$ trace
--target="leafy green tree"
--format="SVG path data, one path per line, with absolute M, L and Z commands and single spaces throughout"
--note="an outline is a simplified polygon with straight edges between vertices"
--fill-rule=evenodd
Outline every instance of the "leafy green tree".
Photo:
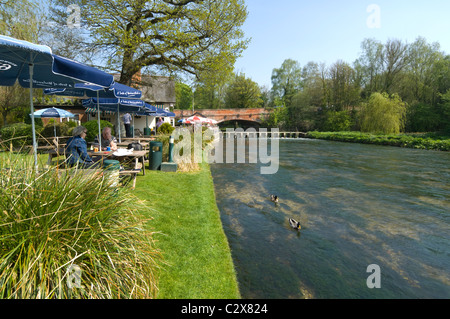
M 418 37 L 415 42 L 409 45 L 408 50 L 408 60 L 409 62 L 404 71 L 405 75 L 402 85 L 402 97 L 409 103 L 420 102 L 430 104 L 435 104 L 438 96 L 438 73 L 434 67 L 438 61 L 444 59 L 444 54 L 440 51 L 440 47 L 439 43 L 428 44 L 425 39 L 426 38 Z
M 341 110 L 355 107 L 359 101 L 360 93 L 360 87 L 356 80 L 356 73 L 352 67 L 347 63 L 341 60 L 340 59 L 329 68 L 330 84 L 330 91 L 331 95 L 330 100 L 332 105 L 336 111 L 341 111 Z
M 86 32 L 86 48 L 97 51 L 99 56 L 107 57 L 106 66 L 121 72 L 120 82 L 130 86 L 134 75 L 143 68 L 150 67 L 154 70 L 172 73 L 187 73 L 197 76 L 203 71 L 221 72 L 233 66 L 236 60 L 247 46 L 248 40 L 244 38 L 241 28 L 247 17 L 247 11 L 243 0 L 157 0 L 153 1 L 135 0 L 113 0 L 107 1 L 85 0 L 53 0 L 52 9 L 56 22 L 63 25 L 68 17 L 67 7 L 72 4 L 77 5 L 81 8 L 81 33 Z
M 401 100 L 397 93 L 390 96 L 386 93 L 378 93 L 376 92 L 371 95 L 368 102 L 363 107 L 361 117 L 361 130 L 364 132 L 391 134 L 398 134 L 404 129 L 407 104 Z
M 195 108 L 204 109 L 217 109 L 225 107 L 225 101 L 224 103 L 226 88 L 232 79 L 233 73 L 231 68 L 227 68 L 222 70 L 222 72 L 217 72 L 205 71 L 201 72 L 197 78 L 195 86 L 194 98 L 195 102 Z
M 419 132 L 436 131 L 440 125 L 441 119 L 439 114 L 437 108 L 430 104 L 418 102 L 412 105 L 408 108 L 407 117 L 406 130 L 412 132 Z
M 397 79 L 401 72 L 407 65 L 409 61 L 407 51 L 408 45 L 397 39 L 392 40 L 388 40 L 384 48 L 384 56 L 383 54 L 384 62 L 384 84 L 383 88 L 384 92 L 394 93 L 395 89 L 395 84 Z
M 302 91 L 306 93 L 306 94 L 310 96 L 310 104 L 314 106 L 319 107 L 325 105 L 325 93 L 323 84 L 321 76 L 320 67 L 321 67 L 318 63 L 310 61 L 303 67 L 302 72 Z
M 176 82 L 175 85 L 176 101 L 176 108 L 179 109 L 190 109 L 192 108 L 193 96 L 192 88 L 188 85 L 180 82 Z
M 261 127 L 270 128 L 275 128 L 284 129 L 287 122 L 288 116 L 286 107 L 275 107 L 273 111 L 265 118 L 261 118 Z
M 441 94 L 442 101 L 443 102 L 439 104 L 440 114 L 440 119 L 439 124 L 440 124 L 438 128 L 442 130 L 446 130 L 449 134 L 450 132 L 450 88 L 445 94 Z
M 283 103 L 284 106 L 289 106 L 291 102 L 293 97 L 301 88 L 301 84 L 302 70 L 299 63 L 297 61 L 290 59 L 286 59 L 282 64 L 280 68 L 273 69 L 271 78 L 272 82 L 272 93 L 275 101 L 279 101 Z
M 316 127 L 317 123 L 317 111 L 318 107 L 312 104 L 313 97 L 310 93 L 308 89 L 299 92 L 292 98 L 291 104 L 287 107 L 285 111 L 286 115 L 285 122 L 284 126 L 289 129 L 295 131 L 301 131 L 303 132 L 312 130 Z
M 217 83 L 208 83 L 198 82 L 195 87 L 194 96 L 194 109 L 219 109 L 225 107 L 224 96 L 224 90 L 225 90 L 224 86 Z
M 342 111 L 328 111 L 326 114 L 326 119 L 324 127 L 324 130 L 329 131 L 347 131 L 351 129 L 352 122 L 350 114 L 346 111 Z
M 1 34 L 32 42 L 37 42 L 39 37 L 39 32 L 42 25 L 42 13 L 39 7 L 35 2 L 27 0 L 4 0 L 0 2 L 0 34 Z
M 37 5 L 31 1 L 25 0 L 8 0 L 0 2 L 0 34 L 32 42 L 37 42 L 41 25 L 40 19 L 41 13 Z M 29 106 L 26 113 L 26 108 L 29 103 L 29 97 L 28 90 L 23 88 L 17 84 L 9 87 L 0 86 L 0 114 L 3 120 L 2 125 L 13 122 L 23 121 L 24 116 L 27 117 L 29 113 Z
M 260 107 L 263 102 L 261 98 L 261 92 L 259 87 L 257 83 L 248 78 L 244 74 L 240 74 L 235 76 L 234 80 L 230 84 L 226 90 L 225 97 L 225 104 L 226 108 L 251 108 Z
M 383 47 L 384 47 L 382 43 L 374 39 L 364 39 L 360 46 L 362 51 L 359 57 L 354 64 L 363 89 L 362 96 L 363 98 L 368 97 L 374 92 L 378 92 L 381 88 L 382 84 L 383 62 L 384 56 Z

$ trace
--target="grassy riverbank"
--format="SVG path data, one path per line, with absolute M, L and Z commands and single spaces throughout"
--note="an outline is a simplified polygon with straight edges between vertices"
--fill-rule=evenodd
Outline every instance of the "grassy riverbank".
M 4 298 L 26 297 L 31 298 L 71 298 L 86 297 L 95 298 L 147 298 L 172 299 L 236 299 L 241 297 L 227 239 L 224 233 L 215 199 L 213 180 L 207 164 L 201 165 L 199 170 L 185 173 L 168 173 L 146 170 L 146 176 L 138 176 L 135 190 L 122 189 L 112 197 L 108 187 L 95 179 L 83 178 L 84 174 L 66 181 L 57 177 L 56 171 L 50 169 L 38 178 L 32 177 L 33 156 L 3 152 L 0 156 L 2 167 L 3 196 L 4 212 L 0 221 L 0 245 L 15 247 L 11 237 L 36 230 L 37 235 L 28 236 L 16 247 L 27 245 L 29 254 L 12 255 L 23 250 L 13 248 L 4 250 L 0 259 L 9 258 L 5 268 L 0 267 L 1 283 L 0 295 Z M 69 261 L 81 265 L 83 285 L 88 288 L 80 290 L 80 295 L 68 294 L 66 280 L 60 280 Z M 29 176 L 27 182 L 17 184 L 25 186 L 26 192 L 16 188 L 14 180 Z M 84 229 L 86 240 L 70 240 L 79 229 Z M 75 253 L 80 252 L 74 257 L 65 253 L 70 243 L 76 245 Z M 111 263 L 130 265 L 122 271 L 115 271 Z M 92 226 L 92 219 L 101 219 L 101 232 Z M 107 282 L 102 285 L 94 285 L 96 291 L 92 290 L 91 279 Z M 19 229 L 11 235 L 10 224 L 22 226 L 23 232 Z M 21 272 L 29 265 L 28 277 L 12 274 Z M 46 162 L 46 154 L 39 155 L 40 166 Z M 148 277 L 150 287 L 144 292 L 145 284 L 140 284 Z M 91 242 L 101 242 L 101 246 L 92 248 Z M 46 262 L 38 263 L 33 261 L 43 256 Z M 54 276 L 54 267 L 60 267 L 58 276 Z M 52 215 L 61 216 L 62 222 L 59 218 L 43 219 Z M 98 251 L 103 246 L 108 246 L 108 252 Z M 39 190 L 40 197 L 33 196 L 35 188 Z M 34 253 L 35 247 L 41 248 L 42 254 Z M 14 209 L 6 206 L 17 201 Z M 24 282 L 19 287 L 16 277 Z M 16 284 L 20 289 L 9 289 Z M 102 191 L 92 191 L 100 186 Z M 36 228 L 36 219 L 41 226 Z M 23 291 L 32 291 L 28 296 Z M 25 177 L 21 177 L 22 172 L 26 172 Z M 74 203 L 70 202 L 74 193 Z M 51 233 L 51 241 L 46 234 Z M 12 283 L 4 283 L 9 278 Z M 32 211 L 34 217 L 28 218 Z M 117 276 L 110 279 L 108 275 Z M 7 187 L 5 183 L 13 184 Z M 9 175 L 16 173 L 13 178 Z
M 432 133 L 416 134 L 398 134 L 388 135 L 354 132 L 320 132 L 315 131 L 307 133 L 308 138 L 320 139 L 336 141 L 357 143 L 370 144 L 384 145 L 419 149 L 423 149 L 445 151 L 450 151 L 450 136 L 431 134 Z
M 157 232 L 154 236 L 156 246 L 160 249 L 167 264 L 160 270 L 158 299 L 231 299 L 240 298 L 236 276 L 227 239 L 224 233 L 215 199 L 214 187 L 208 164 L 200 165 L 200 171 L 185 173 L 171 173 L 147 170 L 145 177 L 139 176 L 134 194 L 141 199 L 146 200 L 153 209 L 149 214 L 153 218 L 149 225 L 151 229 Z

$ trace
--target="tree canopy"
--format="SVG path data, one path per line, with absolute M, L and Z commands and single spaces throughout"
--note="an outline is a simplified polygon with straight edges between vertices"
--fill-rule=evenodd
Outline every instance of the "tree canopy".
M 247 12 L 243 0 L 157 0 L 153 1 L 135 0 L 112 0 L 106 1 L 84 0 L 53 0 L 52 8 L 56 22 L 63 23 L 68 19 L 67 7 L 71 4 L 80 6 L 81 27 L 86 33 L 83 44 L 86 50 L 96 51 L 100 57 L 107 57 L 106 66 L 121 73 L 120 82 L 130 85 L 134 75 L 144 68 L 149 67 L 172 74 L 182 72 L 197 76 L 202 72 L 208 70 L 216 73 L 232 71 L 235 61 L 246 47 L 248 42 L 245 38 L 241 28 L 247 17 Z

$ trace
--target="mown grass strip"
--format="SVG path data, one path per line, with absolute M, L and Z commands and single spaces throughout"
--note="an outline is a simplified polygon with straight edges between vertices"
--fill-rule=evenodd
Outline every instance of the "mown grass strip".
M 134 194 L 141 199 L 146 201 L 155 209 L 150 213 L 153 220 L 148 224 L 151 229 L 158 232 L 154 237 L 157 246 L 167 264 L 160 272 L 158 299 L 235 299 L 240 297 L 236 276 L 227 239 L 224 233 L 215 199 L 214 186 L 208 164 L 202 164 L 199 171 L 184 173 L 172 173 L 156 171 L 146 171 L 146 177 L 139 176 Z

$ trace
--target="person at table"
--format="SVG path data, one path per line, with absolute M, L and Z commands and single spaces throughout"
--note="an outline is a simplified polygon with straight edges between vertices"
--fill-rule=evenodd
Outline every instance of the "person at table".
M 69 166 L 77 166 L 81 168 L 92 168 L 98 165 L 87 153 L 87 144 L 85 138 L 87 133 L 87 129 L 83 126 L 78 126 L 73 129 L 72 136 L 67 142 L 66 151 L 67 162 Z
M 112 152 L 113 151 L 117 151 L 118 147 L 117 146 L 117 142 L 116 137 L 112 136 L 111 129 L 110 127 L 106 127 L 102 129 L 101 140 L 101 149 L 102 151 L 106 151 L 108 146 L 109 147 L 110 147 Z M 99 144 L 99 140 L 97 135 L 94 140 L 94 144 Z

